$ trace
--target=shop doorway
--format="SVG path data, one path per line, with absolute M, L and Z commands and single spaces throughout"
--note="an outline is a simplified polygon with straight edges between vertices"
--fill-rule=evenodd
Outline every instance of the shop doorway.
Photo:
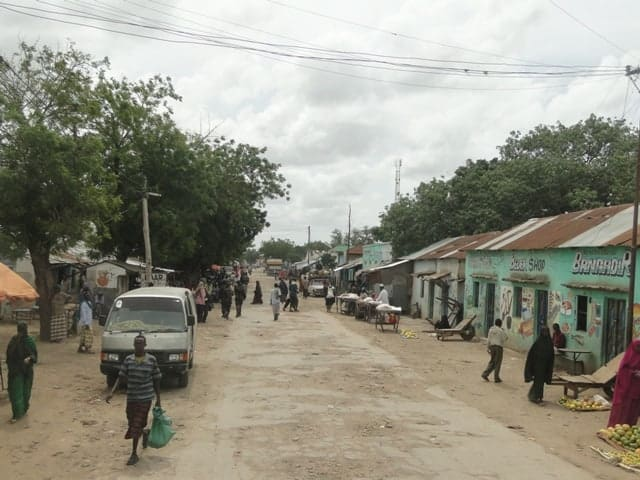
M 493 326 L 495 319 L 495 283 L 487 283 L 486 286 L 485 319 L 485 327 L 484 336 L 487 337 L 490 327 Z
M 536 303 L 535 307 L 536 317 L 536 339 L 540 334 L 542 327 L 547 326 L 548 312 L 548 290 L 536 290 Z
M 605 298 L 604 341 L 604 356 L 603 360 L 604 364 L 626 349 L 626 301 L 618 299 Z

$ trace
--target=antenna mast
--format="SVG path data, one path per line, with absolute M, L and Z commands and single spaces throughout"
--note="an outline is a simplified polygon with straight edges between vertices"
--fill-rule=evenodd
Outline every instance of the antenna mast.
M 395 201 L 398 201 L 400 198 L 400 171 L 402 164 L 402 159 L 399 159 L 395 161 Z

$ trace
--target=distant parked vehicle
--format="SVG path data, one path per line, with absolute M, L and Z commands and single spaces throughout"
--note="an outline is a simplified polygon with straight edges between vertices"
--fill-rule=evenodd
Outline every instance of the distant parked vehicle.
M 309 281 L 309 285 L 308 289 L 311 296 L 320 297 L 324 296 L 325 281 L 326 282 L 330 281 L 326 278 L 313 278 Z

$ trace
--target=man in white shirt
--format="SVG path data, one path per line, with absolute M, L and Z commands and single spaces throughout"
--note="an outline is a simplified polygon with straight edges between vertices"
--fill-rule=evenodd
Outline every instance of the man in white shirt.
M 488 381 L 488 377 L 493 370 L 494 374 L 494 379 L 495 383 L 501 383 L 500 372 L 503 355 L 503 347 L 508 337 L 505 331 L 501 327 L 502 323 L 501 319 L 496 319 L 493 326 L 489 329 L 488 336 L 488 352 L 490 355 L 490 361 L 481 376 L 486 381 Z
M 382 304 L 389 304 L 389 298 L 387 290 L 385 288 L 384 284 L 380 284 L 380 289 L 381 289 L 377 296 L 376 300 Z

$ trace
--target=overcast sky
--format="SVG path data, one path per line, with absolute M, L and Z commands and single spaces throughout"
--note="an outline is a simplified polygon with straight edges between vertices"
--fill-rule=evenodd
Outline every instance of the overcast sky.
M 394 200 L 396 160 L 402 159 L 400 192 L 407 195 L 422 181 L 441 176 L 448 178 L 466 159 L 492 158 L 512 130 L 526 131 L 541 123 L 574 123 L 592 114 L 625 119 L 636 124 L 640 117 L 640 96 L 622 72 L 609 68 L 598 70 L 598 74 L 618 71 L 616 75 L 577 77 L 553 77 L 547 73 L 570 70 L 542 67 L 548 65 L 615 67 L 640 64 L 639 2 L 635 0 L 517 0 L 323 0 L 262 0 L 170 1 L 17 0 L 9 3 L 39 9 L 21 11 L 130 33 L 184 41 L 198 33 L 207 45 L 165 42 L 31 17 L 0 8 L 0 55 L 12 54 L 21 40 L 65 48 L 69 40 L 94 57 L 109 56 L 114 74 L 138 80 L 158 73 L 170 76 L 184 101 L 175 107 L 175 120 L 185 129 L 202 132 L 215 125 L 217 134 L 257 146 L 267 146 L 269 160 L 282 165 L 281 171 L 292 185 L 291 200 L 267 203 L 269 227 L 256 239 L 256 246 L 270 238 L 288 238 L 301 245 L 307 241 L 307 226 L 311 226 L 311 239 L 327 241 L 333 229 L 347 230 L 347 216 L 350 203 L 352 227 L 377 226 L 380 213 Z M 491 73 L 475 76 L 441 68 L 518 72 L 548 72 L 538 78 L 529 73 L 509 78 Z M 282 52 L 305 56 L 338 56 L 360 66 L 282 56 Z M 129 25 L 122 22 L 169 27 L 174 33 Z M 107 23 L 85 18 L 87 14 L 119 21 Z M 219 41 L 235 49 L 211 45 L 213 36 Z M 437 66 L 437 70 L 425 70 L 423 66 Z M 264 52 L 247 51 L 247 45 Z M 399 63 L 412 65 L 400 71 Z

